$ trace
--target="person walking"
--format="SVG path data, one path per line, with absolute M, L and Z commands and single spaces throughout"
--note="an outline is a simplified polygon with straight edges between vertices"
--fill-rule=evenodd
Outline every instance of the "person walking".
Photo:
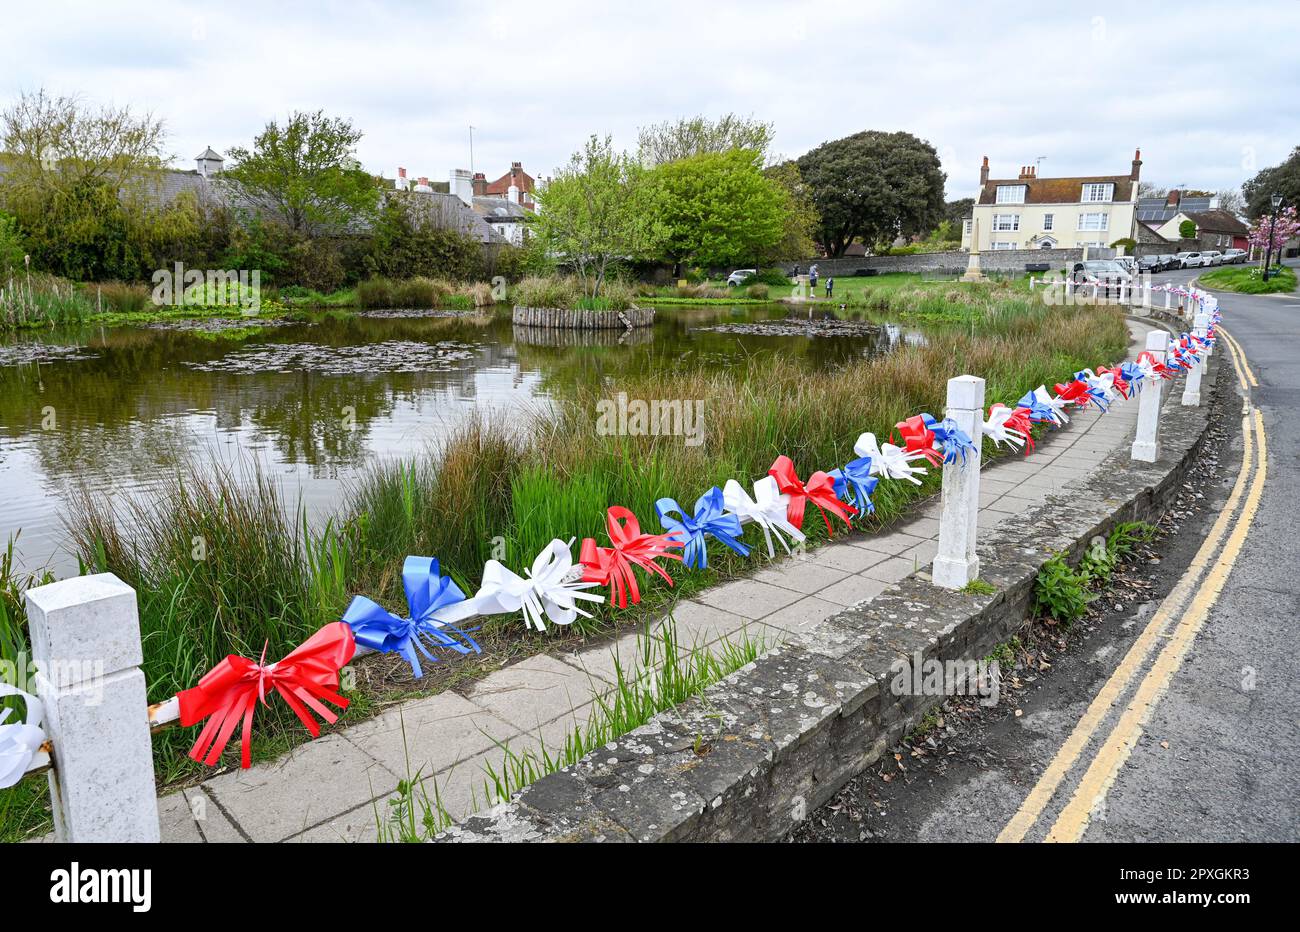
M 818 268 L 816 265 L 812 265 L 809 270 L 810 297 L 815 297 L 818 277 Z
M 829 299 L 833 297 L 834 280 L 833 276 L 830 276 L 826 279 L 825 288 L 826 297 Z

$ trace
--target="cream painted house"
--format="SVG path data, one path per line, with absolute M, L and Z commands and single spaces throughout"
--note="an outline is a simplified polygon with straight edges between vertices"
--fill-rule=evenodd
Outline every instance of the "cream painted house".
M 1106 246 L 1120 238 L 1136 238 L 1136 194 L 1141 164 L 1140 151 L 1136 151 L 1130 175 L 1063 178 L 1038 178 L 1034 166 L 1023 167 L 1016 179 L 990 180 L 988 158 L 984 158 L 981 173 L 981 186 L 972 215 L 963 224 L 962 249 L 971 249 L 972 220 L 978 220 L 979 250 L 1074 248 L 1085 246 Z

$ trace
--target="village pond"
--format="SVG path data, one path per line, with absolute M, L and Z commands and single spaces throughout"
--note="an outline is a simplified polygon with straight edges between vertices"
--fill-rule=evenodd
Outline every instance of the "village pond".
M 30 570 L 48 565 L 59 576 L 77 572 L 76 556 L 69 552 L 63 517 L 81 489 L 118 503 L 183 475 L 196 464 L 218 463 L 277 477 L 291 501 L 300 501 L 310 517 L 333 513 L 347 485 L 378 459 L 409 456 L 434 446 L 467 417 L 518 418 L 578 384 L 604 384 L 615 394 L 620 375 L 695 367 L 722 368 L 766 354 L 774 365 L 825 369 L 886 352 L 900 341 L 923 340 L 921 330 L 868 321 L 861 313 L 841 312 L 836 320 L 809 323 L 806 313 L 777 305 L 660 308 L 655 326 L 627 332 L 530 330 L 512 325 L 507 308 L 476 314 L 446 311 L 335 312 L 298 320 L 239 318 L 19 334 L 0 341 L 0 546 L 21 530 L 16 549 L 20 565 Z

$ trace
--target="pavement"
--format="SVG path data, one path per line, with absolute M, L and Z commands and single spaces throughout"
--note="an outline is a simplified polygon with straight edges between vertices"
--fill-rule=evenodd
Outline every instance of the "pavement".
M 611 688 L 616 654 L 626 670 L 637 665 L 636 633 L 574 653 L 540 654 L 501 669 L 463 688 L 408 702 L 304 745 L 275 761 L 224 773 L 160 800 L 163 841 L 374 841 L 377 815 L 383 817 L 399 780 L 416 773 L 452 817 L 458 820 L 491 804 L 484 783 L 488 766 L 501 770 L 505 745 L 516 753 L 543 746 L 553 751 L 592 715 L 594 696 Z M 937 549 L 939 500 L 937 496 L 893 529 L 871 534 L 856 533 L 797 557 L 781 559 L 745 578 L 718 585 L 676 605 L 672 612 L 684 650 L 744 634 L 772 645 L 855 604 L 871 600 L 892 583 L 930 564 Z M 1042 439 L 1032 457 L 1009 456 L 986 462 L 981 478 L 981 526 L 1012 520 L 1085 473 L 1104 457 L 1132 441 L 1138 405 L 1121 403 L 1105 416 L 1089 411 L 1072 414 L 1070 424 Z M 1133 322 L 1131 354 L 1141 349 L 1151 325 Z
M 1300 522 L 1300 374 L 1293 363 L 1300 335 L 1300 295 L 1257 296 L 1220 293 L 1226 331 L 1238 342 L 1258 383 L 1240 386 L 1223 342 L 1212 438 L 1162 525 L 1169 533 L 1149 557 L 1121 571 L 1118 584 L 1075 629 L 1051 644 L 1050 666 L 1018 669 L 1019 684 L 995 710 L 950 707 L 917 753 L 901 747 L 901 758 L 855 779 L 793 834 L 796 841 L 954 841 L 1217 842 L 1300 841 L 1300 748 L 1295 740 L 1300 720 L 1300 654 L 1294 649 L 1300 617 L 1300 574 L 1296 573 Z M 1108 687 L 1122 681 L 1124 661 L 1146 627 L 1168 607 L 1171 618 L 1135 676 L 1116 695 L 1062 778 L 1034 816 L 1032 799 L 1055 764 L 1061 764 Z M 1230 492 L 1244 472 L 1243 403 L 1259 408 L 1267 441 L 1267 470 L 1255 513 L 1247 495 L 1234 502 Z M 1237 528 L 1244 536 L 1217 600 L 1206 582 L 1232 546 Z M 1197 553 L 1223 515 L 1230 533 L 1213 550 L 1204 576 L 1197 576 Z M 1197 580 L 1192 602 L 1179 605 L 1176 586 L 1185 579 Z M 1159 276 L 1186 284 L 1191 272 Z M 1150 686 L 1167 676 L 1163 690 Z M 1183 638 L 1182 653 L 1170 649 Z

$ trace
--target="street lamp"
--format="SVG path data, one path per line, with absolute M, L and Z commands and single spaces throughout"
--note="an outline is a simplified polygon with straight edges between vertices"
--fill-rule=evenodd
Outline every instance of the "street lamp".
M 1271 246 L 1275 236 L 1276 225 L 1283 199 L 1281 194 L 1272 194 L 1271 199 L 1273 210 L 1270 222 L 1269 235 L 1266 244 L 1266 256 L 1262 278 L 1266 283 L 1270 277 Z M 1281 250 L 1279 246 L 1279 262 L 1281 258 Z

